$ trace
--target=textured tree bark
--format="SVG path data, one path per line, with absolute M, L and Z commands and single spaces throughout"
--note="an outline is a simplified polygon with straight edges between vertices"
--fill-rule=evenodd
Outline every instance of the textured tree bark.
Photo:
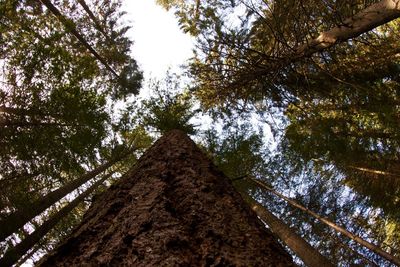
M 175 130 L 168 133 L 151 147 L 131 170 L 107 191 L 96 200 L 85 216 L 80 226 L 73 232 L 71 236 L 41 262 L 39 266 L 223 266 L 294 266 L 290 257 L 273 236 L 258 219 L 254 212 L 249 208 L 229 181 L 183 132 Z

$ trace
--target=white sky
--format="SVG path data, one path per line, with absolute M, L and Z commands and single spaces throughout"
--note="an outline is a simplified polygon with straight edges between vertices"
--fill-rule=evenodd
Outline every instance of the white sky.
M 155 0 L 125 0 L 123 7 L 127 14 L 125 18 L 133 28 L 129 31 L 129 37 L 135 42 L 132 49 L 134 58 L 136 59 L 144 73 L 146 80 L 151 77 L 155 77 L 162 78 L 170 66 L 173 71 L 178 71 L 179 65 L 184 64 L 186 60 L 192 56 L 192 51 L 193 43 L 191 38 L 180 30 L 176 19 L 173 13 L 167 11 L 160 6 L 156 5 Z

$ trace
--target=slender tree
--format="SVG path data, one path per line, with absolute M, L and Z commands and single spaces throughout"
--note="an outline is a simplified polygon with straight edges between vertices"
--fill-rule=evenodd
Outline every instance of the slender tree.
M 367 241 L 354 234 L 340 226 L 321 216 L 301 205 L 280 193 L 277 192 L 263 182 L 254 178 L 250 178 L 250 180 L 259 185 L 263 189 L 267 190 L 280 198 L 284 199 L 286 201 L 291 205 L 303 211 L 317 219 L 330 227 L 336 231 L 339 232 L 354 241 L 367 248 L 394 264 L 400 265 L 400 259 L 390 254 L 383 250 L 378 246 Z
M 0 266 L 11 266 L 14 264 L 39 241 L 59 222 L 79 204 L 104 182 L 107 179 L 113 174 L 109 173 L 102 177 L 72 201 L 62 208 L 54 215 L 50 219 L 46 221 L 25 238 L 19 243 L 15 246 L 7 250 L 4 254 L 0 260 Z
M 251 198 L 246 198 L 252 208 L 257 214 L 270 228 L 272 232 L 276 234 L 279 238 L 283 242 L 304 262 L 306 266 L 312 267 L 327 266 L 335 266 L 308 243 L 291 228 L 264 207 L 258 203 L 250 197 Z
M 107 34 L 102 27 L 99 21 L 91 10 L 89 6 L 87 4 L 85 0 L 78 0 L 78 2 L 82 7 L 88 15 L 93 22 L 97 30 L 98 30 L 105 36 L 103 37 L 109 38 Z
M 79 187 L 94 178 L 99 174 L 103 172 L 116 163 L 129 155 L 129 153 L 132 153 L 133 149 L 130 150 L 130 151 L 123 153 L 109 161 L 101 165 L 95 169 L 87 173 L 54 191 L 32 203 L 31 205 L 25 208 L 17 210 L 5 216 L 0 222 L 0 240 L 2 240 L 13 233 L 17 232 L 17 230 L 35 217 L 40 214 L 52 205 L 59 201 L 59 200 Z
M 120 79 L 120 76 L 116 72 L 101 55 L 98 54 L 98 53 L 85 39 L 82 34 L 79 33 L 76 28 L 71 21 L 63 15 L 57 7 L 53 5 L 51 1 L 47 0 L 39 0 L 62 22 L 62 23 L 66 28 L 66 29 L 70 32 L 81 42 L 84 47 L 89 50 L 91 54 L 105 66 L 107 70 L 111 72 L 114 76 Z
M 119 131 L 112 120 L 106 100 L 120 100 L 139 91 L 141 76 L 135 61 L 128 55 L 132 43 L 125 35 L 129 27 L 119 23 L 122 14 L 119 10 L 121 1 L 95 1 L 98 5 L 93 15 L 98 16 L 104 31 L 110 34 L 110 40 L 105 40 L 101 33 L 93 27 L 89 17 L 70 2 L 57 2 L 54 6 L 65 19 L 65 25 L 38 1 L 22 0 L 24 1 L 6 0 L 0 6 L 0 30 L 2 37 L 0 44 L 0 53 L 2 69 L 0 96 L 0 147 L 2 147 L 0 154 L 0 205 L 1 241 L 11 233 L 16 233 L 2 244 L 1 251 L 16 238 L 26 235 L 18 228 L 59 200 L 64 195 L 89 179 L 93 178 L 94 172 L 85 174 L 87 167 L 99 165 L 98 158 L 111 158 L 103 156 L 112 145 L 108 144 L 112 131 Z M 120 75 L 118 79 L 90 54 L 74 35 L 70 34 L 74 29 L 80 34 L 79 38 L 89 44 L 108 65 Z M 69 222 L 63 224 L 66 229 L 73 223 Z
M 18 209 L 69 182 L 70 178 L 82 175 L 85 171 L 84 165 L 89 166 L 97 163 L 96 155 L 103 148 L 107 138 L 115 128 L 111 126 L 112 116 L 106 103 L 108 99 L 122 99 L 138 91 L 140 86 L 141 74 L 135 62 L 129 55 L 129 50 L 132 43 L 125 35 L 129 27 L 118 23 L 121 17 L 120 2 L 104 0 L 96 2 L 98 6 L 94 15 L 102 18 L 101 22 L 107 32 L 112 33 L 113 43 L 105 42 L 104 38 L 98 30 L 93 28 L 93 24 L 83 10 L 77 9 L 69 2 L 57 2 L 57 7 L 62 14 L 69 18 L 69 25 L 78 29 L 82 36 L 121 77 L 121 81 L 117 79 L 105 69 L 65 27 L 55 16 L 38 1 L 25 1 L 6 0 L 0 4 L 2 41 L 0 45 L 0 56 L 2 60 L 2 85 L 0 91 L 0 123 L 2 124 L 0 134 L 0 154 L 1 184 L 6 186 L 1 186 L 1 217 L 11 211 Z

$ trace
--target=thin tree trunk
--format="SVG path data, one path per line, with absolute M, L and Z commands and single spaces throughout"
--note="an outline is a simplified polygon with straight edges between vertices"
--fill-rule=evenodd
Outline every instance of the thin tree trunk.
M 20 259 L 16 262 L 16 266 L 20 266 L 32 257 L 40 248 L 40 244 L 37 244 L 30 252 L 25 255 Z
M 331 234 L 330 238 L 334 240 L 338 246 L 350 251 L 351 251 L 356 255 L 364 262 L 368 263 L 367 267 L 368 266 L 380 267 L 376 264 L 376 263 L 359 252 L 357 251 L 348 244 L 338 238 L 338 236 L 334 235 L 333 238 Z
M 119 79 L 120 79 L 120 77 L 111 66 L 107 63 L 105 59 L 97 53 L 97 52 L 85 39 L 77 30 L 75 26 L 71 23 L 71 21 L 62 14 L 59 9 L 52 4 L 50 0 L 40 0 L 60 21 L 70 33 L 71 33 L 89 50 L 91 54 L 105 66 L 107 70 L 109 70 L 113 75 Z
M 249 197 L 248 201 L 254 212 L 270 227 L 271 231 L 277 235 L 281 241 L 287 245 L 308 267 L 320 267 L 324 266 L 329 267 L 329 266 L 333 267 L 334 265 L 314 248 L 291 228 L 264 207 L 258 203 L 253 199 Z
M 352 38 L 354 38 L 377 27 L 400 17 L 400 0 L 383 0 L 374 4 L 373 4 L 351 17 L 345 20 L 344 19 L 344 24 L 333 28 L 328 31 L 321 33 L 318 37 L 299 47 L 295 52 L 293 58 L 300 58 L 309 56 L 315 53 L 326 49 L 340 42 L 346 41 Z
M 394 177 L 400 178 L 400 174 L 397 174 L 385 171 L 374 169 L 363 167 L 353 166 L 349 166 L 349 168 L 360 171 L 377 175 L 389 176 Z
M 181 131 L 173 130 L 159 140 L 145 153 L 134 167 L 107 191 L 96 200 L 86 214 L 81 224 L 67 240 L 38 265 L 42 266 L 182 266 L 294 266 L 288 254 L 243 200 L 228 179 L 218 170 L 201 150 Z
M 0 192 L 4 190 L 8 190 L 10 189 L 10 185 L 17 183 L 22 180 L 22 182 L 40 175 L 40 173 L 36 172 L 31 173 L 25 172 L 13 176 L 4 178 L 3 176 L 1 180 L 0 181 Z
M 19 108 L 15 108 L 4 106 L 0 106 L 0 113 L 10 114 L 17 115 L 25 115 L 29 114 L 29 111 L 24 109 Z
M 3 120 L 5 121 L 0 121 L 0 127 L 46 127 L 59 126 L 63 127 L 80 126 L 78 125 L 71 125 L 62 123 L 50 122 L 33 122 L 19 121 Z
M 326 219 L 312 211 L 294 201 L 287 197 L 277 192 L 263 182 L 249 177 L 249 179 L 266 190 L 283 199 L 293 206 L 303 211 L 317 219 L 333 229 L 338 232 L 339 232 L 349 238 L 361 245 L 369 249 L 380 256 L 394 264 L 400 266 L 400 259 L 390 254 L 383 250 L 379 247 L 367 241 L 345 229 L 341 227 L 327 219 Z
M 108 178 L 113 174 L 109 173 L 96 182 L 84 192 L 77 197 L 40 226 L 32 233 L 25 238 L 20 243 L 6 251 L 2 258 L 0 260 L 0 266 L 11 266 L 14 264 L 28 251 L 38 242 L 52 229 L 67 215 L 79 204 L 88 196 L 101 184 Z
M 97 30 L 101 32 L 105 38 L 106 37 L 108 40 L 109 38 L 106 33 L 101 26 L 98 20 L 90 9 L 88 5 L 86 4 L 85 0 L 77 0 L 78 2 L 82 7 L 88 15 L 95 25 Z
M 108 168 L 128 155 L 133 150 L 131 150 L 101 165 L 95 169 L 85 174 L 74 180 L 62 187 L 56 190 L 51 192 L 44 197 L 30 204 L 30 206 L 13 212 L 0 221 L 0 240 L 3 240 L 10 235 L 15 232 L 21 227 L 38 215 L 57 202 L 62 198 L 88 181 L 92 179 L 97 175 L 104 171 Z

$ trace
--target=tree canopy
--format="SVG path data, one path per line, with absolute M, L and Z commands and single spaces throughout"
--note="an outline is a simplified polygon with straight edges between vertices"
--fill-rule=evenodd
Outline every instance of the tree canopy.
M 129 55 L 132 43 L 126 36 L 128 26 L 121 24 L 120 19 L 123 13 L 120 9 L 121 3 L 117 1 L 95 1 L 88 3 L 91 10 L 95 7 L 97 20 L 93 21 L 81 7 L 68 1 L 58 1 L 55 7 L 58 13 L 38 1 L 22 1 L 6 0 L 0 2 L 0 32 L 0 53 L 2 69 L 0 95 L 0 151 L 1 217 L 6 217 L 9 213 L 28 206 L 48 193 L 61 187 L 89 169 L 93 168 L 119 151 L 119 140 L 112 136 L 118 135 L 118 128 L 113 119 L 114 102 L 123 100 L 130 96 L 138 93 L 141 85 L 142 74 L 133 58 Z M 100 62 L 93 54 L 91 49 L 100 55 L 104 62 Z M 109 68 L 119 74 L 110 73 Z M 2 250 L 8 246 L 2 246 Z
M 60 190 L 71 195 L 53 198 L 51 205 L 17 231 L 0 241 L 0 255 L 11 255 L 10 250 L 37 230 L 54 223 L 19 262 L 43 255 L 65 236 L 80 219 L 93 198 L 130 169 L 155 138 L 173 129 L 179 129 L 193 136 L 201 148 L 227 176 L 244 197 L 261 205 L 266 211 L 284 222 L 335 265 L 383 266 L 389 264 L 386 260 L 284 200 L 279 194 L 375 245 L 395 257 L 400 258 L 400 170 L 399 159 L 400 137 L 398 131 L 400 113 L 400 1 L 389 0 L 375 1 L 341 1 L 177 0 L 157 0 L 159 4 L 175 14 L 183 31 L 192 35 L 196 42 L 195 54 L 184 69 L 190 78 L 168 72 L 162 80 L 155 79 L 142 83 L 143 75 L 131 53 L 132 41 L 127 36 L 129 27 L 123 19 L 121 1 L 99 0 L 58 1 L 2 0 L 0 4 L 0 80 L 0 220 L 5 223 L 9 215 L 27 210 Z M 138 97 L 140 89 L 148 91 L 148 96 Z
M 206 1 L 158 1 L 162 6 L 175 12 L 183 29 L 197 38 L 196 56 L 189 64 L 189 71 L 194 79 L 196 94 L 204 108 L 228 114 L 241 113 L 253 113 L 272 114 L 280 125 L 269 124 L 275 131 L 280 148 L 275 154 L 291 158 L 286 167 L 279 167 L 283 163 L 268 161 L 272 173 L 278 176 L 277 170 L 283 169 L 288 182 L 309 167 L 316 170 L 332 169 L 331 178 L 323 178 L 313 171 L 301 185 L 315 180 L 320 182 L 336 180 L 345 190 L 350 190 L 368 206 L 376 207 L 389 225 L 399 225 L 398 209 L 400 190 L 397 163 L 399 159 L 399 145 L 397 140 L 399 79 L 399 27 L 400 3 L 395 1 L 239 1 L 210 0 Z M 245 159 L 243 152 L 237 157 Z M 341 192 L 336 188 L 335 194 Z

